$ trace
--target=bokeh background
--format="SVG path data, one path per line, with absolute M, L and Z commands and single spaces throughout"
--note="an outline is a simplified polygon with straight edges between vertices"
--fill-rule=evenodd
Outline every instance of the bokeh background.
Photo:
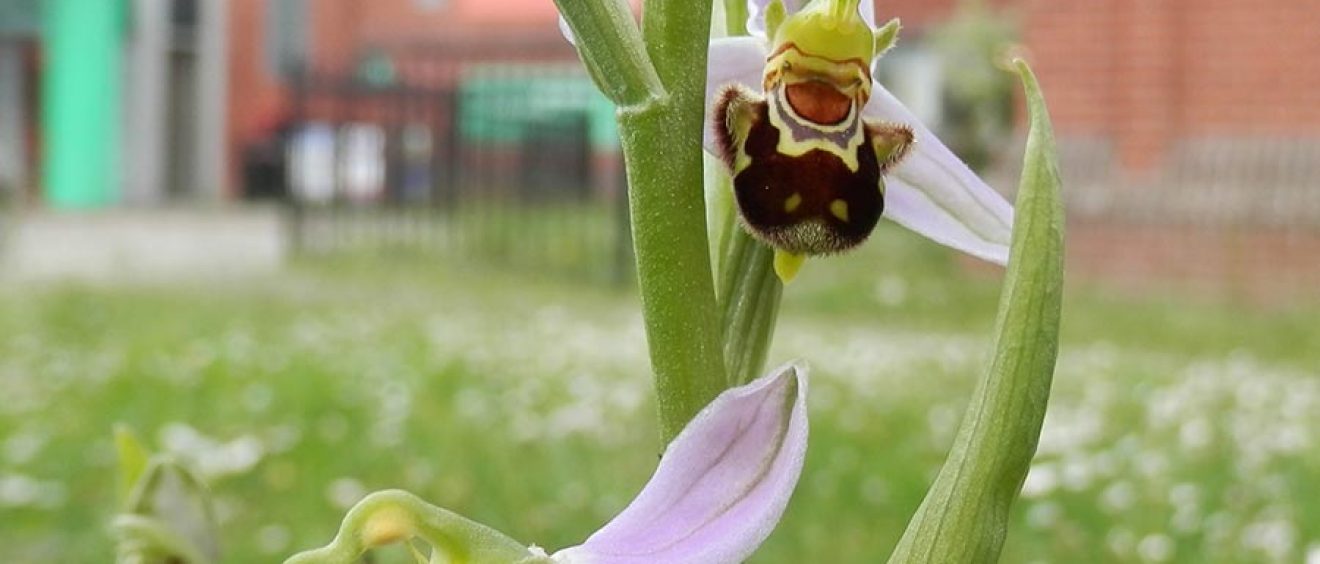
M 193 466 L 212 486 L 226 562 L 270 562 L 330 539 L 344 510 L 371 490 L 399 487 L 550 549 L 576 543 L 624 506 L 649 475 L 658 449 L 648 366 L 633 282 L 623 171 L 611 106 L 594 89 L 558 32 L 551 0 L 0 0 L 0 561 L 97 562 L 114 554 L 106 526 L 116 507 L 111 427 L 121 421 Z M 1320 117 L 1320 6 L 1311 0 L 1085 0 L 885 0 L 876 12 L 905 22 L 901 43 L 878 64 L 878 77 L 1010 198 L 1014 190 L 1024 121 L 1014 79 L 995 67 L 1006 50 L 1026 54 L 1040 76 L 1058 132 L 1069 220 L 1063 349 L 1042 442 L 1009 533 L 1005 562 L 1320 562 Z M 812 263 L 788 289 L 771 363 L 802 357 L 812 364 L 812 441 L 804 477 L 783 523 L 753 562 L 875 562 L 889 553 L 943 458 L 986 355 L 1001 273 L 885 223 L 862 250 Z M 404 561 L 406 554 L 385 551 L 377 561 Z

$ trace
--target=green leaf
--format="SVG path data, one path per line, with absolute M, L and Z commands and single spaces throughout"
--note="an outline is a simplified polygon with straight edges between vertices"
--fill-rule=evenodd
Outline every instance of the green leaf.
M 1037 445 L 1048 401 L 1057 354 L 1062 292 L 1064 215 L 1060 197 L 1060 181 L 1053 135 L 1044 99 L 1034 76 L 1025 62 L 1018 60 L 1014 62 L 1023 83 L 1031 122 L 1017 204 L 1010 257 L 1001 298 L 992 363 L 975 391 L 948 458 L 891 557 L 890 562 L 996 562 L 1005 538 L 1010 508 L 1018 496 Z

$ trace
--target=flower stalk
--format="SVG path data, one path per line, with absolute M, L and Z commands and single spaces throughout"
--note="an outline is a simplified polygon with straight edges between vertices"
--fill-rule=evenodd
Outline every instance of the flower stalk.
M 1014 64 L 1025 87 L 1030 127 L 1009 258 L 995 331 L 994 355 L 986 373 L 976 388 L 948 458 L 889 561 L 893 563 L 924 562 L 995 562 L 1001 553 L 1011 506 L 1018 496 L 1037 445 L 1046 409 L 1056 360 L 1061 309 L 1064 223 L 1057 160 L 1048 112 L 1036 80 L 1026 63 L 1018 59 Z
M 630 31 L 634 25 L 624 1 L 555 0 L 576 35 L 583 60 L 606 93 L 619 92 L 616 102 L 628 177 L 630 209 L 639 286 L 657 395 L 662 439 L 667 444 L 699 410 L 724 389 L 726 382 L 720 322 L 710 264 L 702 190 L 702 135 L 710 3 L 703 0 L 647 0 L 640 39 Z M 615 75 L 608 69 L 640 69 L 655 69 L 655 82 L 645 72 Z M 645 85 L 646 97 L 636 94 Z M 637 52 L 639 40 L 646 53 Z

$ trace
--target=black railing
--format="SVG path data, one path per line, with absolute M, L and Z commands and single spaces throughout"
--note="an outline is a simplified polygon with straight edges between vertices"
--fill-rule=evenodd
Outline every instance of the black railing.
M 610 109 L 575 60 L 549 61 L 527 58 L 466 57 L 449 51 L 412 48 L 392 56 L 378 50 L 352 72 L 307 72 L 294 79 L 294 108 L 289 122 L 269 144 L 251 147 L 245 155 L 245 184 L 248 195 L 274 197 L 290 202 L 296 252 L 304 254 L 412 249 L 446 254 L 458 259 L 613 282 L 626 281 L 631 264 L 622 163 Z

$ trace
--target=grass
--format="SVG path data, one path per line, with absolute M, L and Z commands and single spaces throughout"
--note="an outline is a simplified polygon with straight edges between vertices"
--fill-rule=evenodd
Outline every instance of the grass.
M 629 291 L 593 289 L 535 272 L 497 272 L 416 255 L 407 259 L 317 260 L 245 285 L 6 287 L 0 293 L 0 562 L 94 562 L 114 554 L 105 526 L 115 507 L 112 424 L 130 422 L 155 446 L 178 453 L 207 475 L 220 510 L 225 562 L 266 562 L 329 541 L 346 507 L 367 491 L 397 486 L 551 550 L 580 541 L 622 507 L 650 475 L 658 448 L 638 307 Z M 1286 313 L 1169 297 L 1125 298 L 1073 284 L 1067 297 L 1062 355 L 1041 448 L 1009 534 L 1004 562 L 1315 562 L 1320 559 L 1320 496 L 1314 495 L 1320 456 L 1320 305 L 1302 304 Z M 812 262 L 788 290 L 772 362 L 804 357 L 812 364 L 812 440 L 804 476 L 784 521 L 753 562 L 877 562 L 887 555 L 941 462 L 984 357 L 999 288 L 995 273 L 969 273 L 943 251 L 889 227 L 857 255 Z

